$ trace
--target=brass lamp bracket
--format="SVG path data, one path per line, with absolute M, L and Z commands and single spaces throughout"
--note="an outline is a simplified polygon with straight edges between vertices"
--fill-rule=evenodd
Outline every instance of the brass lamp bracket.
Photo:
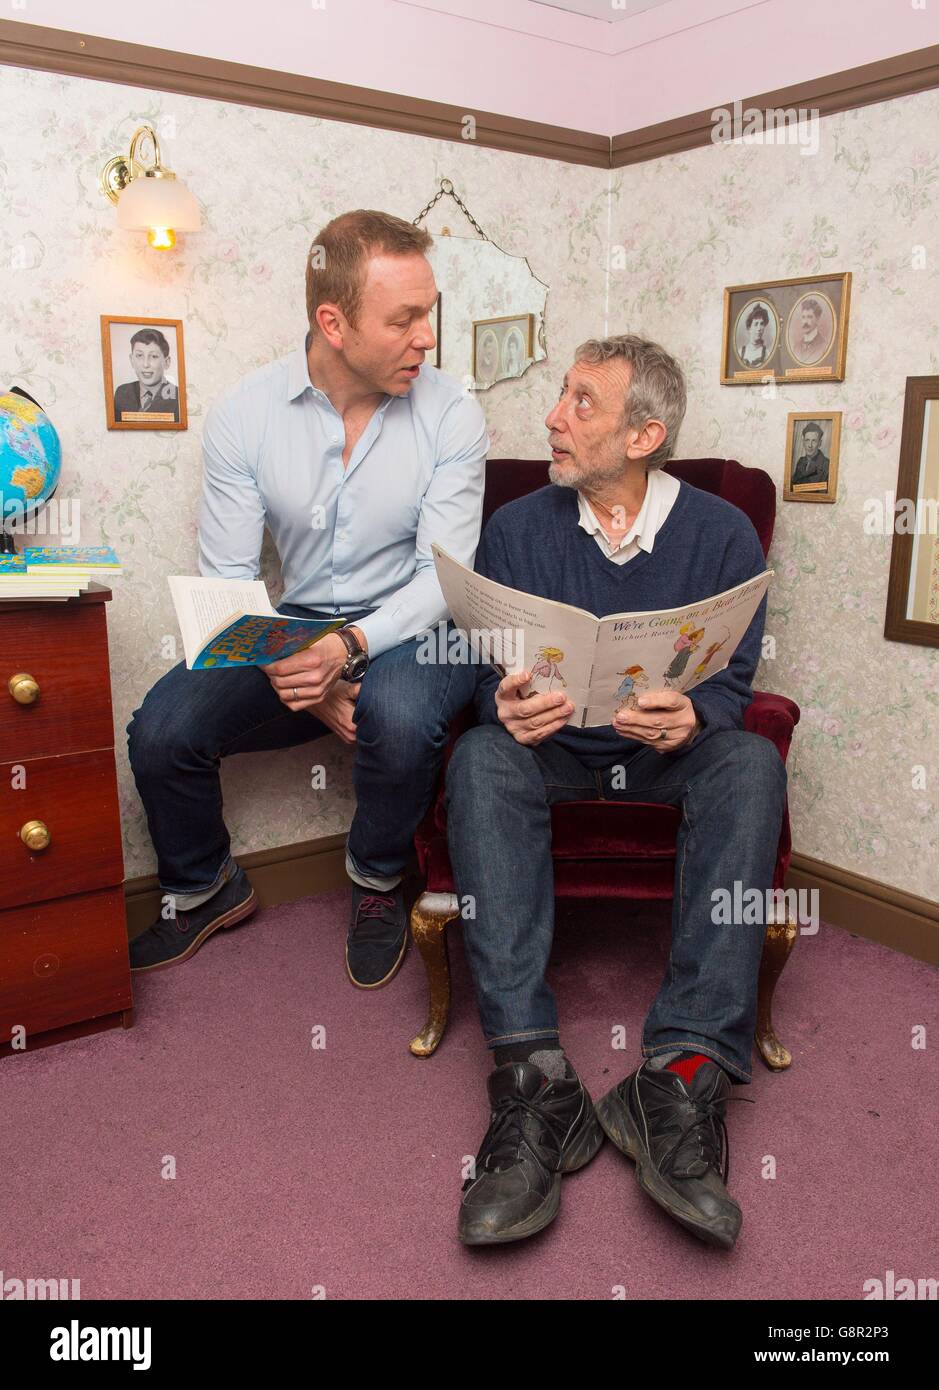
M 175 174 L 162 166 L 160 146 L 156 133 L 148 124 L 137 128 L 131 140 L 129 151 L 126 156 L 118 155 L 109 160 L 102 171 L 100 181 L 101 190 L 113 203 L 117 202 L 121 192 L 137 177 L 145 177 L 175 179 Z M 140 157 L 139 150 L 143 140 L 150 140 L 153 150 L 153 163 L 147 163 Z

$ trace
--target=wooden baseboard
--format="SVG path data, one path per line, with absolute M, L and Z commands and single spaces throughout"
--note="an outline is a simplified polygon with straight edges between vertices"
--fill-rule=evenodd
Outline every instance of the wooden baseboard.
M 939 965 L 939 904 L 797 852 L 793 856 L 786 887 L 798 890 L 819 890 L 819 915 L 824 920 L 920 960 Z M 238 861 L 248 874 L 263 908 L 350 886 L 345 870 L 345 834 L 341 834 L 239 856 Z M 128 880 L 125 887 L 129 936 L 133 938 L 156 920 L 161 908 L 161 892 L 155 875 Z M 405 876 L 417 874 L 416 860 L 412 859 Z

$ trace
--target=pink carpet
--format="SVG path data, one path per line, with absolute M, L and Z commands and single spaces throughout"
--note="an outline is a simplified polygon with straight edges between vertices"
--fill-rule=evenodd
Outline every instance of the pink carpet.
M 425 1014 L 424 968 L 413 948 L 393 984 L 373 993 L 353 989 L 342 960 L 349 893 L 336 892 L 264 912 L 243 927 L 215 936 L 191 962 L 137 982 L 137 1025 L 0 1062 L 0 1268 L 6 1277 L 80 1278 L 82 1298 L 308 1299 L 317 1288 L 329 1299 L 409 1298 L 610 1299 L 621 1285 L 627 1298 L 860 1299 L 867 1278 L 939 1276 L 934 1217 L 934 1169 L 939 1137 L 939 1011 L 935 969 L 829 926 L 799 941 L 778 993 L 777 1030 L 796 1058 L 790 1072 L 773 1075 L 755 1060 L 753 1085 L 735 1090 L 757 1102 L 730 1106 L 731 1188 L 744 1209 L 743 1234 L 731 1255 L 706 1248 L 671 1223 L 636 1186 L 632 1165 L 607 1143 L 591 1166 L 563 1182 L 561 1214 L 540 1237 L 500 1249 L 464 1250 L 454 1236 L 463 1156 L 475 1153 L 486 1127 L 485 1079 L 489 1069 L 457 931 L 450 942 L 456 993 L 451 1026 L 435 1058 L 418 1061 L 406 1047 Z M 667 907 L 561 904 L 553 970 L 566 1048 L 596 1098 L 636 1065 L 640 1024 L 667 958 Z M 612 1029 L 625 1025 L 628 1050 L 612 1050 Z M 928 1048 L 911 1047 L 913 1026 L 926 1025 Z M 325 1048 L 310 1046 L 315 1028 L 325 1029 Z M 160 1176 L 169 1159 L 175 1160 L 175 1179 Z M 773 1156 L 776 1178 L 761 1176 Z

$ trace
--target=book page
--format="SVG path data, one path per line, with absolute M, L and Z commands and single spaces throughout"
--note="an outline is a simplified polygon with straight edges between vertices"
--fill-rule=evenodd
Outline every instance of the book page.
M 638 696 L 653 690 L 671 689 L 685 693 L 727 667 L 766 592 L 774 571 L 768 570 L 723 594 L 680 608 L 660 612 L 612 615 L 600 621 L 585 727 L 608 725 L 619 708 L 636 708 Z
M 276 616 L 262 580 L 253 581 L 180 576 L 169 576 L 168 580 L 180 627 L 187 665 L 191 666 L 198 656 L 208 637 L 226 624 L 226 620 L 239 613 L 261 616 Z
M 456 627 L 466 633 L 472 648 L 504 675 L 527 669 L 532 677 L 522 694 L 564 692 L 575 707 L 569 723 L 578 723 L 585 714 L 589 680 L 598 624 L 597 617 L 580 609 L 526 593 L 497 583 L 466 568 L 436 544 L 431 545 L 440 585 Z

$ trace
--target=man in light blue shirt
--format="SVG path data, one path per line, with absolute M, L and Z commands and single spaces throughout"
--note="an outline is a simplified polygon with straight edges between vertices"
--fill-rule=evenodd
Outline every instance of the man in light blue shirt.
M 199 566 L 202 576 L 255 579 L 266 525 L 278 549 L 285 586 L 280 612 L 344 620 L 345 626 L 308 650 L 266 667 L 204 672 L 177 666 L 150 691 L 128 729 L 131 762 L 157 853 L 160 885 L 175 910 L 131 942 L 132 968 L 151 971 L 188 959 L 213 931 L 241 920 L 257 907 L 249 882 L 232 858 L 222 812 L 218 765 L 222 755 L 300 744 L 332 731 L 355 748 L 354 776 L 357 805 L 345 852 L 354 901 L 345 957 L 352 982 L 368 989 L 388 982 L 401 964 L 408 934 L 401 880 L 416 827 L 430 803 L 450 721 L 473 698 L 475 667 L 419 662 L 417 635 L 448 616 L 429 547 L 435 541 L 471 568 L 480 532 L 488 436 L 481 407 L 457 382 L 423 361 L 436 341 L 428 319 L 438 293 L 425 252 L 432 243 L 425 230 L 384 213 L 361 210 L 335 218 L 315 239 L 307 267 L 308 334 L 302 349 L 247 376 L 208 413 L 203 438 L 204 486 L 199 529 Z

